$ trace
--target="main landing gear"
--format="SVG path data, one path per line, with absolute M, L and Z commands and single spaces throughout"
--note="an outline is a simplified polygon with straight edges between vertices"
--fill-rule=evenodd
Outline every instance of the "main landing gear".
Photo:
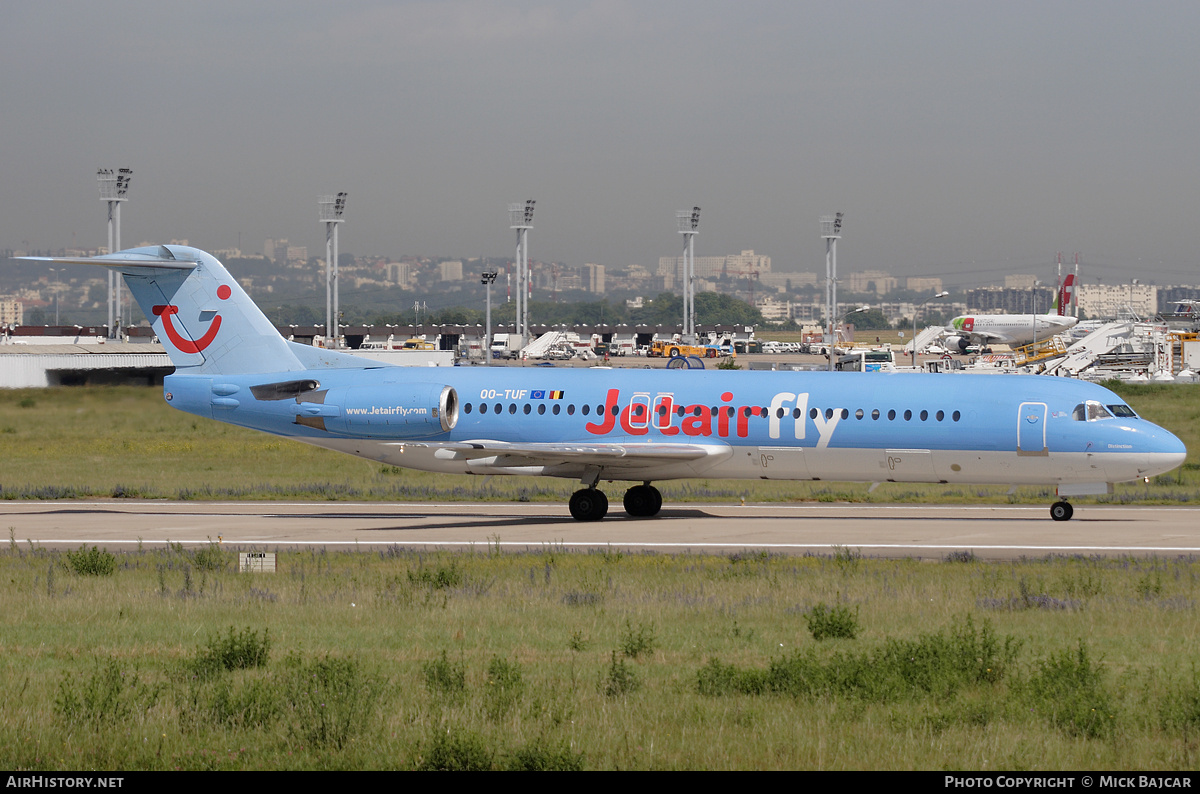
M 569 507 L 572 517 L 580 521 L 597 521 L 603 519 L 607 513 L 609 505 L 607 495 L 593 487 L 577 490 L 570 498 Z M 662 497 L 658 489 L 647 483 L 629 488 L 625 493 L 623 503 L 626 513 L 632 517 L 651 517 L 658 514 L 662 506 Z
M 1063 501 L 1058 501 L 1051 506 L 1050 511 L 1052 519 L 1056 521 L 1066 521 L 1071 519 L 1073 514 L 1073 507 L 1069 502 Z
M 628 489 L 625 494 L 623 500 L 625 511 L 632 517 L 651 517 L 657 514 L 662 506 L 662 497 L 658 489 L 648 484 L 642 484 Z

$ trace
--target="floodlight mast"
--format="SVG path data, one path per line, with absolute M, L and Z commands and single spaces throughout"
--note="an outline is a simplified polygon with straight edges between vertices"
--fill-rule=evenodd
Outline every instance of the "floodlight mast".
M 344 222 L 343 215 L 347 197 L 347 192 L 340 192 L 335 195 L 327 195 L 319 197 L 320 221 L 326 223 L 326 335 L 328 344 L 332 332 L 332 346 L 336 348 L 340 347 L 339 295 L 338 290 L 338 224 Z
M 826 242 L 826 295 L 827 349 L 829 353 L 829 371 L 833 371 L 834 318 L 837 306 L 836 286 L 837 282 L 836 259 L 836 242 L 840 239 L 844 213 L 838 212 L 833 215 L 823 215 L 820 219 L 822 237 Z
M 695 344 L 696 339 L 695 326 L 694 283 L 695 276 L 694 267 L 694 238 L 697 233 L 700 215 L 700 207 L 693 207 L 692 211 L 682 210 L 676 212 L 678 232 L 684 236 L 683 287 L 683 341 L 688 344 Z
M 486 306 L 484 360 L 485 365 L 490 365 L 492 340 L 491 301 L 491 287 L 498 275 L 498 272 L 494 270 L 486 270 L 481 273 L 481 283 L 486 286 Z
M 516 257 L 516 266 L 518 279 L 517 290 L 516 321 L 516 332 L 523 348 L 530 341 L 528 307 L 531 284 L 528 259 L 528 233 L 533 227 L 535 200 L 529 199 L 524 204 L 516 203 L 509 204 L 510 228 L 517 232 Z
M 107 202 L 108 216 L 108 253 L 114 253 L 120 249 L 120 204 L 127 200 L 127 193 L 132 179 L 132 170 L 127 167 L 117 169 L 98 169 L 97 176 L 101 201 Z M 118 339 L 121 320 L 122 281 L 113 270 L 108 270 L 108 339 Z

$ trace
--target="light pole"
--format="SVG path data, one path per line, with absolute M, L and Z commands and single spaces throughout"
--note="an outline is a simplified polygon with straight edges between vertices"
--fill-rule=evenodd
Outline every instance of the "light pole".
M 485 328 L 484 361 L 485 365 L 490 365 L 492 328 L 491 315 L 491 287 L 498 275 L 498 272 L 494 270 L 485 270 L 481 275 L 481 283 L 485 285 L 486 289 L 486 324 Z
M 1034 281 L 1032 298 L 1033 304 L 1033 312 L 1032 316 L 1033 324 L 1033 345 L 1032 349 L 1033 355 L 1037 356 L 1037 340 L 1038 316 L 1037 305 L 1038 289 L 1041 285 L 1040 279 Z
M 132 170 L 127 167 L 117 169 L 98 169 L 97 176 L 101 201 L 107 202 L 108 214 L 108 253 L 112 254 L 120 249 L 120 204 L 127 200 L 127 193 L 132 179 Z M 118 339 L 121 319 L 122 280 L 113 270 L 108 270 L 108 338 Z
M 942 291 L 928 298 L 920 303 L 914 310 L 913 320 L 912 347 L 912 367 L 916 367 L 915 358 L 917 353 L 916 346 L 916 340 L 917 336 L 916 331 L 917 314 L 919 309 L 924 306 L 930 301 L 948 296 L 950 293 L 947 291 Z
M 54 291 L 55 295 L 55 326 L 58 326 L 60 321 L 59 312 L 59 284 L 60 286 L 59 276 L 62 271 L 62 268 L 49 268 L 55 275 Z
M 683 321 L 683 341 L 688 344 L 695 344 L 694 267 L 694 238 L 698 231 L 698 225 L 701 211 L 699 207 L 694 207 L 691 211 L 684 210 L 676 212 L 678 232 L 684 236 L 683 289 L 684 316 Z
M 333 329 L 333 348 L 340 348 L 340 331 L 338 281 L 338 225 L 344 221 L 343 217 L 347 196 L 347 192 L 339 192 L 336 196 L 328 195 L 319 197 L 320 221 L 326 223 L 326 304 L 327 334 Z
M 833 319 L 837 307 L 836 286 L 837 281 L 836 262 L 836 245 L 841 236 L 841 229 L 845 213 L 838 212 L 833 215 L 825 215 L 820 217 L 821 235 L 826 242 L 826 317 L 829 324 L 827 341 L 829 345 L 830 355 L 830 371 L 832 371 Z
M 536 200 L 530 199 L 523 204 L 513 203 L 509 205 L 510 228 L 517 232 L 516 258 L 517 282 L 516 330 L 523 348 L 528 343 L 530 334 L 528 310 L 528 302 L 531 285 L 528 258 L 528 233 L 532 228 Z

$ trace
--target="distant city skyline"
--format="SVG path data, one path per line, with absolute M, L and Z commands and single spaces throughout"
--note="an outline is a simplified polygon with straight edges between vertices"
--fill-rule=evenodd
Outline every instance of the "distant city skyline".
M 1193 217 L 1200 202 L 1200 108 L 1191 98 L 1200 64 L 1200 6 L 1186 2 L 1109 3 L 1074 0 L 972 4 L 945 2 L 578 2 L 287 2 L 168 4 L 121 0 L 101 5 L 72 1 L 12 6 L 0 31 L 1 247 L 91 247 L 105 244 L 104 211 L 95 182 L 96 168 L 133 168 L 132 187 L 123 214 L 123 241 L 186 239 L 200 248 L 257 250 L 270 237 L 317 252 L 324 248 L 317 196 L 343 190 L 349 193 L 340 250 L 362 256 L 511 257 L 516 240 L 508 227 L 507 204 L 537 199 L 529 256 L 537 260 L 654 269 L 659 258 L 682 252 L 674 212 L 701 206 L 697 258 L 752 249 L 773 259 L 773 273 L 824 271 L 818 219 L 825 212 L 847 213 L 838 271 L 880 271 L 966 287 L 1000 282 L 1007 274 L 1053 274 L 1055 255 L 1081 253 L 1086 276 L 1109 284 L 1136 278 L 1168 284 L 1197 281 L 1200 226 Z

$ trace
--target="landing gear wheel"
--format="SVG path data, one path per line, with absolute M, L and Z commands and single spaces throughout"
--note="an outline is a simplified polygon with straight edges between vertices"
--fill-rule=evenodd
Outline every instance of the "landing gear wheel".
M 1071 519 L 1073 514 L 1073 506 L 1068 502 L 1064 501 L 1060 501 L 1053 504 L 1050 510 L 1052 519 L 1056 521 L 1066 521 Z
M 569 507 L 572 517 L 580 521 L 598 521 L 605 517 L 608 509 L 608 499 L 603 492 L 593 488 L 576 491 L 570 498 Z
M 640 485 L 629 488 L 626 492 L 623 501 L 626 513 L 633 517 L 652 517 L 660 511 L 662 504 L 662 497 L 658 489 L 648 485 Z

